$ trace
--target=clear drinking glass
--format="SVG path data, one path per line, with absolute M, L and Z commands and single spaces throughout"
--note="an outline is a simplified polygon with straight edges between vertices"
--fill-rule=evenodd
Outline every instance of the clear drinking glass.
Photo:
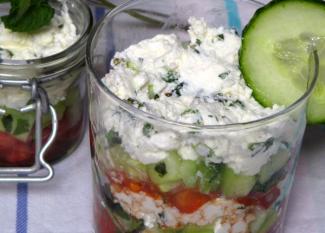
M 58 120 L 58 130 L 55 139 L 45 154 L 45 158 L 47 162 L 54 162 L 59 160 L 70 154 L 79 144 L 83 136 L 87 123 L 87 107 L 88 103 L 85 70 L 85 56 L 86 42 L 92 27 L 92 20 L 91 13 L 86 4 L 81 1 L 65 1 L 71 18 L 77 29 L 79 36 L 75 43 L 65 50 L 53 55 L 37 59 L 27 60 L 8 60 L 0 59 L 0 109 L 5 110 L 5 113 L 0 112 L 0 167 L 31 167 L 35 162 L 35 158 L 39 155 L 35 155 L 37 150 L 35 129 L 37 124 L 36 122 L 35 111 L 27 112 L 22 112 L 21 109 L 33 102 L 32 85 L 33 79 L 38 91 L 42 90 L 45 91 L 43 100 L 54 107 Z M 41 129 L 40 140 L 43 145 L 49 138 L 52 130 L 51 117 L 50 113 L 45 113 L 45 107 L 42 105 Z M 58 1 L 52 1 L 53 6 L 58 12 L 62 7 L 62 3 Z M 8 12 L 8 8 L 0 8 L 0 15 Z
M 187 19 L 191 16 L 202 17 L 211 25 L 216 26 L 234 27 L 240 34 L 242 28 L 262 4 L 255 1 L 240 0 L 236 1 L 184 1 L 166 0 L 156 1 L 136 0 L 122 5 L 111 12 L 98 24 L 90 39 L 87 50 L 87 63 L 89 71 L 90 111 L 90 134 L 93 163 L 94 189 L 95 194 L 94 209 L 96 232 L 101 233 L 133 232 L 152 233 L 224 233 L 228 232 L 247 233 L 278 233 L 282 231 L 287 202 L 306 124 L 306 103 L 315 83 L 317 66 L 312 62 L 308 64 L 310 72 L 306 78 L 311 83 L 302 97 L 277 114 L 252 122 L 219 126 L 198 126 L 170 121 L 139 110 L 116 96 L 103 83 L 101 79 L 110 71 L 110 62 L 115 52 L 122 51 L 131 45 L 158 34 L 174 33 L 183 39 L 187 25 Z M 157 163 L 143 165 L 134 155 L 127 152 L 128 144 L 140 148 L 150 142 L 150 138 L 137 134 L 149 127 L 156 130 L 157 135 L 169 140 L 161 142 L 169 146 L 158 145 L 159 149 L 154 153 L 168 153 L 167 158 Z M 256 171 L 250 175 L 239 174 L 229 167 L 233 161 L 240 160 L 247 165 L 252 164 L 256 165 Z M 185 149 L 194 151 L 198 156 L 197 160 L 187 160 L 179 154 L 187 153 Z M 227 154 L 227 161 L 209 160 L 209 152 L 216 154 Z M 260 155 L 263 151 L 270 154 L 269 160 L 263 163 Z

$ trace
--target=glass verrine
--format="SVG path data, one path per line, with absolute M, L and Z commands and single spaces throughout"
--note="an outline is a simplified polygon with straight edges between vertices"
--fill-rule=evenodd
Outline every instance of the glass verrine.
M 66 49 L 50 56 L 29 60 L 20 60 L 0 59 L 0 80 L 4 83 L 10 80 L 18 81 L 34 79 L 39 87 L 45 91 L 50 103 L 54 106 L 58 120 L 58 131 L 55 139 L 45 156 L 47 162 L 54 162 L 59 160 L 70 154 L 77 146 L 81 140 L 87 124 L 87 93 L 85 76 L 84 63 L 86 42 L 92 26 L 92 19 L 90 11 L 86 4 L 81 1 L 65 1 L 68 12 L 77 31 L 78 37 L 76 41 Z M 0 108 L 5 109 L 6 113 L 0 115 L 0 167 L 28 167 L 33 165 L 35 161 L 35 112 L 24 113 L 18 110 L 32 102 L 32 98 L 31 92 L 19 86 L 5 85 L 5 84 L 0 87 Z M 43 144 L 47 141 L 50 135 L 52 127 L 50 113 L 42 115 L 42 136 L 41 140 Z M 57 12 L 61 11 L 63 7 L 62 2 L 58 1 L 50 1 Z M 8 13 L 8 7 L 3 7 L 0 12 L 1 15 Z
M 306 124 L 305 110 L 308 98 L 315 84 L 317 65 L 313 62 L 307 65 L 310 71 L 306 78 L 309 82 L 306 92 L 294 103 L 278 113 L 262 119 L 241 124 L 200 126 L 170 121 L 140 110 L 119 98 L 101 80 L 111 69 L 110 63 L 116 51 L 122 51 L 131 45 L 156 35 L 174 33 L 186 41 L 185 32 L 188 27 L 187 20 L 190 16 L 202 17 L 212 26 L 235 27 L 240 34 L 241 26 L 246 24 L 256 9 L 263 5 L 255 1 L 236 1 L 236 4 L 220 1 L 202 1 L 194 3 L 190 1 L 154 1 L 136 0 L 122 5 L 111 12 L 98 24 L 90 39 L 87 49 L 87 64 L 89 69 L 90 113 L 90 135 L 93 163 L 95 201 L 94 208 L 96 229 L 98 233 L 132 232 L 153 233 L 168 232 L 199 233 L 239 232 L 262 233 L 278 233 L 282 231 L 285 211 Z M 143 157 L 150 158 L 164 152 L 165 158 L 158 161 L 144 162 Z M 250 172 L 243 173 L 236 170 L 236 163 L 250 168 Z M 240 14 L 235 14 L 238 9 Z

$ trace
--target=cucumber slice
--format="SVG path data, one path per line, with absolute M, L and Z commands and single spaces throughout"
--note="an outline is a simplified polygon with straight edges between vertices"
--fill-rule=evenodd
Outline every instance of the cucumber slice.
M 267 213 L 267 215 L 265 220 L 258 231 L 255 233 L 267 233 L 276 222 L 278 218 L 278 216 L 277 212 L 273 209 L 269 209 Z
M 30 132 L 34 125 L 35 117 L 33 112 L 23 113 L 13 109 L 6 109 L 6 114 L 0 117 L 0 130 L 8 133 L 14 136 L 18 139 L 24 141 L 26 141 L 30 133 Z
M 251 191 L 254 186 L 256 182 L 256 177 L 254 176 L 249 176 L 237 174 L 229 167 L 225 166 L 223 169 L 221 176 L 221 188 L 224 195 L 229 198 L 233 198 L 245 196 Z
M 223 168 L 223 164 L 219 164 L 211 163 L 207 164 L 206 165 L 204 161 L 201 161 L 198 166 L 199 186 L 201 192 L 205 193 L 209 193 L 218 190 L 220 186 L 221 180 L 221 175 Z
M 146 170 L 146 166 L 138 161 L 131 158 L 124 150 L 120 145 L 115 145 L 109 149 L 110 155 L 112 160 L 114 164 L 114 167 L 124 171 L 132 178 L 138 179 L 139 180 L 143 180 L 147 179 Z
M 157 185 L 160 191 L 164 192 L 168 192 L 180 185 L 180 183 L 178 182 L 171 182 L 169 183 L 165 183 Z
M 214 231 L 214 225 L 209 225 L 199 226 L 193 225 L 189 225 L 187 226 L 181 231 L 179 232 L 184 233 L 213 233 Z
M 180 175 L 182 178 L 183 183 L 188 187 L 193 187 L 196 185 L 197 179 L 197 172 L 198 170 L 196 161 L 190 160 L 183 160 L 179 168 Z
M 167 158 L 160 162 L 156 164 L 152 164 L 147 166 L 148 175 L 152 182 L 158 185 L 164 184 L 167 183 L 171 183 L 180 181 L 182 177 L 179 171 L 179 169 L 182 163 L 182 161 L 179 155 L 175 151 L 171 151 Z
M 249 224 L 250 232 L 253 233 L 257 233 L 261 228 L 267 217 L 267 213 L 269 212 L 266 211 L 262 211 L 264 212 L 258 213 L 258 215 L 257 215 L 255 220 Z
M 314 69 L 308 66 L 310 57 L 312 40 L 320 54 L 321 57 L 324 56 L 325 34 L 325 29 L 324 25 L 325 17 L 325 2 L 318 0 L 279 0 L 273 1 L 257 11 L 252 19 L 243 32 L 242 47 L 240 51 L 240 67 L 246 82 L 251 89 L 252 87 L 254 98 L 264 106 L 270 106 L 277 104 L 288 106 L 301 97 L 307 88 L 310 71 Z M 320 76 L 315 90 L 309 102 L 307 117 L 309 123 L 325 123 L 325 83 L 324 76 Z M 325 58 L 321 63 L 321 74 L 325 72 Z
M 277 153 L 278 154 L 273 155 L 270 157 L 270 161 L 261 168 L 261 170 L 258 175 L 258 181 L 260 184 L 264 184 L 278 171 L 287 164 L 288 161 L 290 157 L 289 151 L 285 150 L 282 150 Z

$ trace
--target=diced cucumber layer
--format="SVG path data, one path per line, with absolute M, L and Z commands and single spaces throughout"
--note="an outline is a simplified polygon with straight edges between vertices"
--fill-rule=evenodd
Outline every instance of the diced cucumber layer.
M 251 222 L 249 226 L 250 230 L 251 233 L 267 233 L 275 223 L 278 218 L 278 214 L 277 213 L 273 208 L 270 208 L 266 211 L 264 211 L 258 214 L 253 222 Z
M 210 224 L 212 225 L 196 226 L 198 225 L 188 225 L 182 228 L 178 229 L 168 229 L 170 228 L 164 229 L 147 229 L 141 232 L 144 233 L 213 233 L 214 231 L 214 225 Z
M 147 178 L 146 171 L 146 166 L 136 160 L 133 160 L 124 150 L 120 145 L 115 145 L 109 149 L 110 155 L 115 167 L 120 169 L 126 172 L 130 177 L 141 180 L 145 180 Z
M 267 215 L 263 223 L 258 231 L 255 232 L 257 233 L 267 233 L 276 222 L 278 218 L 278 216 L 277 212 L 273 209 L 272 208 L 268 210 Z
M 6 109 L 6 114 L 1 116 L 0 117 L 0 131 L 6 132 L 10 134 L 23 141 L 26 141 L 34 124 L 35 119 L 34 114 L 35 113 L 30 112 L 26 113 L 22 113 L 16 110 L 12 109 Z
M 254 97 L 264 106 L 272 106 L 273 104 L 288 105 L 292 104 L 302 96 L 306 90 L 314 70 L 312 64 L 309 68 L 312 41 L 316 46 L 321 58 L 324 56 L 325 34 L 325 29 L 324 25 L 325 17 L 325 2 L 318 0 L 278 0 L 273 1 L 257 11 L 252 19 L 244 30 L 243 35 L 242 47 L 240 51 L 240 67 L 247 84 L 252 88 Z M 309 102 L 307 115 L 309 123 L 325 123 L 325 59 L 321 59 L 320 76 L 315 90 Z
M 189 225 L 186 227 L 181 231 L 179 232 L 184 233 L 213 233 L 214 231 L 214 226 L 212 225 L 199 226 L 193 225 Z
M 206 193 L 217 191 L 220 187 L 221 180 L 222 176 L 221 174 L 223 169 L 224 164 L 216 164 L 212 163 L 206 164 L 203 161 L 199 163 L 198 168 L 198 173 L 199 187 L 201 192 Z
M 197 162 L 192 160 L 183 160 L 181 164 L 179 169 L 180 175 L 182 178 L 183 183 L 188 187 L 193 187 L 196 185 L 197 179 L 197 170 L 198 170 L 197 166 Z
M 221 188 L 224 195 L 229 198 L 233 198 L 245 196 L 251 191 L 254 186 L 256 182 L 256 178 L 255 176 L 251 176 L 236 174 L 230 167 L 226 166 L 224 166 L 221 176 Z
M 171 183 L 179 181 L 181 178 L 179 171 L 182 161 L 180 157 L 177 153 L 173 151 L 168 155 L 166 159 L 156 164 L 148 165 L 147 169 L 149 177 L 150 177 L 151 181 L 158 185 L 164 184 L 167 183 Z
M 290 157 L 289 151 L 282 149 L 284 150 L 280 150 L 277 154 L 271 156 L 269 162 L 262 167 L 261 170 L 258 175 L 258 181 L 260 184 L 264 184 L 278 171 L 286 165 Z
M 255 220 L 249 224 L 250 232 L 253 233 L 257 233 L 261 228 L 265 221 L 267 217 L 267 213 L 269 212 L 266 211 L 262 211 L 264 212 L 258 213 L 258 215 L 257 215 Z
M 213 163 L 206 164 L 202 161 L 184 160 L 179 156 L 177 152 L 173 151 L 169 155 L 166 159 L 155 164 L 147 165 L 148 174 L 152 182 L 156 184 L 162 192 L 167 192 L 181 184 L 191 188 L 198 186 L 201 192 L 206 193 L 213 191 L 217 191 L 220 185 L 221 174 L 222 166 L 224 165 L 218 164 L 211 164 Z

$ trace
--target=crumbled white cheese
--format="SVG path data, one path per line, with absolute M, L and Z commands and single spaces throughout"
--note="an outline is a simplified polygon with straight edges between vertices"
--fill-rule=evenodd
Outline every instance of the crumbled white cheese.
M 180 122 L 201 125 L 220 125 L 252 121 L 271 115 L 284 108 L 276 105 L 271 108 L 263 108 L 252 96 L 252 90 L 245 84 L 238 66 L 238 50 L 241 44 L 240 38 L 233 31 L 222 28 L 211 28 L 202 20 L 190 18 L 189 41 L 187 45 L 174 35 L 158 35 L 150 39 L 144 40 L 116 54 L 112 62 L 113 69 L 103 78 L 104 84 L 108 86 L 113 93 L 141 110 L 145 111 L 162 118 Z M 297 124 L 287 119 L 249 131 L 223 132 L 217 132 L 209 136 L 198 133 L 186 133 L 146 123 L 133 117 L 129 114 L 103 101 L 102 105 L 103 113 L 108 120 L 104 122 L 108 131 L 114 128 L 122 139 L 122 145 L 132 158 L 145 164 L 154 163 L 166 158 L 170 150 L 177 150 L 183 159 L 195 159 L 199 156 L 216 163 L 225 163 L 239 173 L 250 175 L 255 175 L 268 160 L 271 155 L 276 153 L 283 140 L 289 143 L 294 140 L 295 134 L 290 133 L 283 135 L 283 127 L 286 127 L 288 132 L 294 132 Z
M 115 190 L 112 186 L 112 191 L 116 201 L 120 204 L 126 212 L 139 219 L 144 219 L 144 223 L 146 227 L 151 228 L 159 224 L 168 227 L 178 227 L 193 224 L 200 226 L 211 224 L 216 222 L 215 227 L 215 233 L 226 233 L 230 232 L 243 233 L 247 232 L 249 223 L 255 219 L 257 213 L 261 213 L 262 210 L 258 207 L 254 206 L 245 208 L 239 208 L 242 206 L 233 200 L 228 200 L 222 197 L 217 198 L 206 203 L 197 210 L 192 213 L 182 213 L 175 207 L 173 207 L 165 203 L 160 199 L 155 199 L 141 192 L 137 193 L 128 190 L 122 191 Z
M 40 58 L 49 56 L 61 52 L 74 43 L 78 39 L 76 26 L 73 23 L 68 11 L 67 5 L 63 3 L 61 12 L 59 14 L 55 14 L 50 24 L 36 32 L 32 33 L 25 33 L 13 32 L 10 30 L 5 28 L 3 23 L 0 22 L 0 47 L 3 52 L 0 51 L 0 59 L 27 60 Z
M 0 20 L 0 63 L 2 59 L 19 60 L 26 60 L 46 57 L 60 52 L 66 49 L 74 43 L 78 38 L 77 30 L 68 12 L 68 8 L 66 4 L 65 0 L 60 0 L 62 3 L 62 10 L 56 14 L 49 25 L 34 33 L 21 33 L 13 32 L 5 28 L 3 23 Z M 18 109 L 26 105 L 32 95 L 29 92 L 20 88 L 4 87 L 6 88 L 0 89 L 0 106 L 4 106 L 11 108 Z M 60 80 L 60 87 L 55 83 L 47 85 L 47 93 L 52 104 L 55 104 L 65 98 L 66 94 L 66 89 L 74 80 L 69 76 L 79 75 L 79 70 L 74 73 L 70 74 Z M 26 74 L 26 78 L 37 76 L 37 74 Z M 35 71 L 27 71 L 31 73 Z

